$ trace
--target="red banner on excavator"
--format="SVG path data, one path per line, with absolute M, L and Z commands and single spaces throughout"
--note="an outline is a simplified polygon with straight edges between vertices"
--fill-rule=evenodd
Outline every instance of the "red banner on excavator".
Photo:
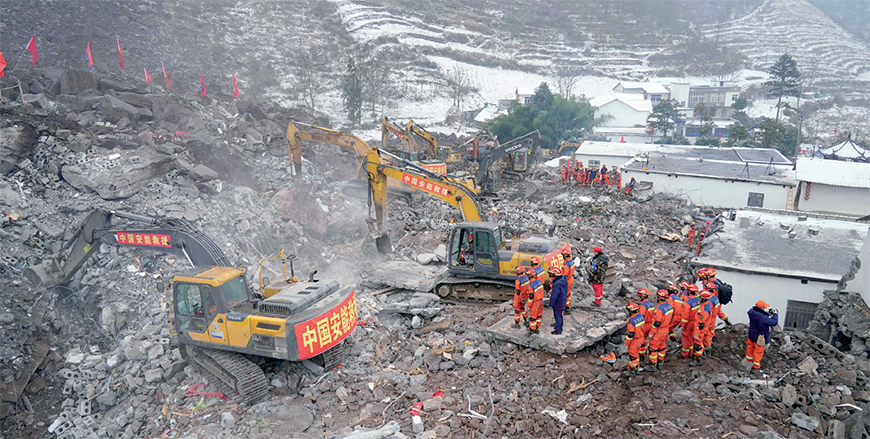
M 357 304 L 353 290 L 348 297 L 334 308 L 325 312 L 318 316 L 294 326 L 300 361 L 320 354 L 338 344 L 353 332 L 357 324 Z
M 116 239 L 119 244 L 158 247 L 171 247 L 170 235 L 132 232 L 119 232 L 115 234 Z

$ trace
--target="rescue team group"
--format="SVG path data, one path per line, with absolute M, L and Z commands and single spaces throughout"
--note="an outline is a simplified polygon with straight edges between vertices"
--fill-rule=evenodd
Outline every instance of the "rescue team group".
M 622 175 L 614 169 L 609 171 L 606 165 L 602 164 L 601 168 L 588 166 L 584 167 L 582 162 L 575 159 L 567 162 L 561 169 L 561 176 L 563 184 L 575 184 L 581 186 L 608 187 L 614 187 L 618 190 L 622 186 L 621 181 Z
M 680 327 L 681 357 L 694 360 L 690 366 L 702 365 L 704 356 L 709 356 L 715 334 L 716 321 L 721 318 L 728 327 L 733 325 L 721 309 L 719 298 L 719 286 L 723 284 L 716 278 L 717 272 L 709 267 L 696 272 L 702 287 L 686 281 L 669 285 L 666 290 L 660 289 L 655 294 L 656 304 L 650 300 L 650 292 L 643 288 L 637 290 L 638 303 L 632 302 L 627 305 L 629 316 L 625 341 L 630 358 L 627 375 L 637 375 L 644 357 L 649 356 L 649 365 L 644 371 L 662 370 L 668 340 L 677 341 L 675 330 Z M 545 289 L 545 271 L 538 258 L 532 257 L 530 267 L 516 266 L 516 289 L 513 304 L 516 329 L 523 324 L 528 327 L 529 335 L 540 333 Z M 550 306 L 553 310 L 555 323 L 551 334 L 560 335 L 563 329 L 563 314 L 570 314 L 572 302 L 571 294 L 576 266 L 569 249 L 561 251 L 565 263 L 563 267 L 550 267 L 546 272 L 549 276 Z M 749 311 L 749 327 L 745 360 L 751 363 L 753 372 L 759 370 L 765 347 L 770 341 L 770 327 L 778 325 L 778 311 L 760 299 Z M 603 293 L 603 285 L 609 260 L 600 247 L 594 247 L 592 259 L 585 272 L 595 294 L 594 304 L 600 306 Z

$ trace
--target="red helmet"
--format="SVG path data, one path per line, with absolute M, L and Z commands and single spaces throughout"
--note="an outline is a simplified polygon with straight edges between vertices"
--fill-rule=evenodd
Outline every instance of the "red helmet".
M 593 248 L 593 252 L 601 252 L 602 250 L 602 248 L 597 246 Z
M 658 298 L 663 300 L 667 300 L 669 296 L 667 291 L 662 289 L 659 289 L 657 292 L 657 296 Z
M 561 255 L 566 259 L 571 257 L 571 250 L 569 249 L 564 249 L 561 251 Z
M 709 281 L 704 284 L 705 289 L 711 291 L 718 290 L 718 286 L 715 282 L 711 281 Z
M 531 278 L 535 278 L 536 277 L 536 273 L 534 269 L 533 268 L 529 268 L 526 270 L 526 274 Z
M 530 262 L 532 266 L 536 266 L 539 265 L 540 261 L 538 257 L 534 256 L 533 255 L 530 259 Z
M 669 284 L 667 287 L 667 291 L 672 294 L 675 294 L 679 292 L 679 290 L 677 286 L 673 284 Z
M 707 275 L 706 270 L 707 269 L 699 269 L 696 274 L 697 278 L 702 280 L 706 278 Z
M 688 292 L 693 294 L 696 295 L 699 291 L 699 289 L 697 285 L 695 284 L 689 284 L 688 288 Z
M 645 299 L 649 297 L 649 292 L 648 290 L 644 288 L 639 288 L 636 294 L 642 299 Z
M 711 279 L 716 277 L 717 275 L 717 273 L 715 269 L 711 268 L 707 268 L 707 273 L 708 279 Z
M 633 313 L 638 312 L 640 308 L 639 305 L 633 302 L 630 302 L 626 307 L 626 309 L 630 312 L 628 313 Z
M 706 290 L 705 290 L 700 293 L 700 297 L 704 299 L 709 299 L 714 296 L 713 295 L 710 291 Z
M 561 269 L 558 267 L 550 267 L 548 270 L 549 275 L 552 276 L 561 276 L 562 274 Z
M 681 291 L 685 291 L 688 290 L 689 286 L 689 283 L 686 281 L 681 281 L 679 284 Z
M 521 266 L 516 266 L 515 269 L 515 271 L 517 275 L 521 275 L 525 274 L 526 270 L 525 267 Z

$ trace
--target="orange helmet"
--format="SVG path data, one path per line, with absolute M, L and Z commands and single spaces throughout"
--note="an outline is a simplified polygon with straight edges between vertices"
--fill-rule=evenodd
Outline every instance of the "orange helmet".
M 709 299 L 714 296 L 713 295 L 710 291 L 706 290 L 705 290 L 700 293 L 700 297 L 703 299 Z
M 658 298 L 663 300 L 667 300 L 669 296 L 667 291 L 663 289 L 659 289 L 657 292 L 657 296 Z
M 561 276 L 562 274 L 561 269 L 557 267 L 550 267 L 548 270 L 549 275 L 552 276 Z
M 697 271 L 696 275 L 698 279 L 705 279 L 707 275 L 706 273 L 706 269 L 701 269 Z
M 569 249 L 563 249 L 561 252 L 561 256 L 562 254 L 563 258 L 567 259 L 571 257 L 571 250 Z
M 524 275 L 526 271 L 525 267 L 521 266 L 516 266 L 515 269 L 516 274 L 519 275 Z
M 690 284 L 688 288 L 688 294 L 693 295 L 697 295 L 699 291 L 699 289 L 697 285 L 695 284 Z
M 715 269 L 711 268 L 707 268 L 707 273 L 708 279 L 711 279 L 716 277 L 717 273 Z
M 686 281 L 681 281 L 679 285 L 682 292 L 688 290 L 689 286 L 689 283 Z
M 539 258 L 535 256 L 533 256 L 530 258 L 530 262 L 533 267 L 536 266 L 538 266 L 540 262 Z
M 639 305 L 633 302 L 630 302 L 626 307 L 630 314 L 632 314 L 639 311 L 640 308 Z
M 710 291 L 717 290 L 718 290 L 718 286 L 715 282 L 711 281 L 709 281 L 704 284 L 705 289 Z
M 679 290 L 677 286 L 673 284 L 669 284 L 667 287 L 667 291 L 672 294 L 675 294 L 679 292 Z
M 639 288 L 636 294 L 642 299 L 645 299 L 649 297 L 649 293 L 647 289 L 643 288 Z

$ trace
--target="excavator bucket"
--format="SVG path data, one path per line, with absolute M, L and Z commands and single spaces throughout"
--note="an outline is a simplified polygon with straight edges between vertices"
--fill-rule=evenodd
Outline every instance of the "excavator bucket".
M 375 243 L 379 254 L 384 255 L 388 254 L 392 252 L 392 247 L 390 239 L 388 234 L 384 233 L 383 235 L 379 236 L 375 236 Z
M 25 271 L 25 276 L 34 286 L 42 286 L 48 288 L 55 286 L 61 283 L 63 273 L 58 264 L 54 259 L 48 259 L 41 264 L 30 267 Z

